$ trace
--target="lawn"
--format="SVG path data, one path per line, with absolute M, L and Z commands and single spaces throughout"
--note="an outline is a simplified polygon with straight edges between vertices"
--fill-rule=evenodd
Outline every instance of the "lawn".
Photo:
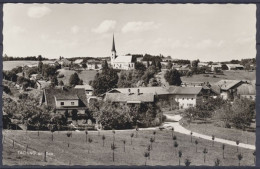
M 96 70 L 85 70 L 81 71 L 79 74 L 78 72 L 79 78 L 83 80 L 84 84 L 89 84 L 89 81 L 94 80 L 94 78 L 97 72 Z M 68 86 L 70 76 L 77 71 L 72 70 L 69 70 L 62 69 L 58 70 L 59 72 L 59 74 L 63 74 L 65 76 L 62 78 L 58 78 L 59 82 L 61 80 L 65 83 L 63 84 L 67 84 Z
M 223 79 L 232 80 L 255 80 L 256 78 L 256 71 L 250 72 L 242 70 L 238 70 L 234 71 L 224 71 L 224 75 L 214 75 L 216 76 L 214 79 L 213 74 L 210 74 L 209 77 L 205 77 L 205 75 L 204 74 L 194 75 L 191 77 L 187 77 L 185 76 L 181 77 L 182 82 L 183 81 L 190 82 L 217 82 Z
M 23 60 L 25 61 L 3 61 L 3 70 L 10 70 L 16 67 L 21 66 L 27 65 L 36 64 L 39 62 L 37 61 L 29 61 Z M 47 61 L 41 61 L 45 64 L 50 63 L 54 61 L 45 60 Z
M 54 132 L 54 141 L 51 141 L 51 132 L 41 131 L 39 138 L 36 131 L 33 132 L 17 131 L 4 130 L 3 133 L 4 137 L 3 148 L 3 164 L 6 165 L 85 165 L 144 165 L 145 161 L 144 153 L 147 147 L 150 143 L 149 141 L 152 136 L 154 138 L 153 131 L 148 131 L 140 130 L 137 137 L 133 136 L 133 143 L 131 146 L 131 139 L 130 134 L 132 133 L 136 134 L 136 132 L 132 130 L 122 131 L 116 131 L 115 136 L 115 142 L 116 146 L 115 155 L 115 162 L 112 161 L 112 155 L 111 144 L 113 141 L 113 133 L 110 131 L 101 131 L 99 136 L 97 131 L 88 131 L 88 137 L 93 139 L 93 143 L 86 143 L 85 140 L 86 136 L 84 131 L 77 132 L 73 130 L 72 138 L 68 138 L 65 131 L 59 132 Z M 158 131 L 157 129 L 155 137 L 155 141 L 152 145 L 151 156 L 147 161 L 147 164 L 152 166 L 159 165 L 165 166 L 170 165 L 178 165 L 177 149 L 181 150 L 183 154 L 181 160 L 181 164 L 183 167 L 185 159 L 190 159 L 192 165 L 200 166 L 201 165 L 213 166 L 216 158 L 219 158 L 221 162 L 221 166 L 238 166 L 237 153 L 237 148 L 226 144 L 225 153 L 225 158 L 222 157 L 222 144 L 216 143 L 213 146 L 211 141 L 203 140 L 194 137 L 192 144 L 190 136 L 177 133 L 173 133 L 177 136 L 178 148 L 173 147 L 172 133 L 168 130 Z M 239 150 L 244 157 L 241 161 L 241 165 L 246 166 L 254 166 L 254 160 L 253 151 L 251 150 L 239 148 Z M 25 151 L 28 143 L 28 152 L 37 152 L 42 153 L 46 151 L 51 154 L 47 156 L 47 162 L 44 162 L 44 158 L 43 154 L 35 155 L 19 155 L 17 151 Z M 206 156 L 206 162 L 203 161 L 204 154 L 202 152 L 205 147 L 209 150 Z M 194 142 L 196 138 L 199 143 L 197 146 L 198 153 L 196 149 Z M 102 135 L 105 135 L 105 145 L 103 148 Z M 124 138 L 126 140 L 125 151 L 123 142 Z M 15 141 L 15 145 L 13 149 L 13 138 Z M 70 147 L 68 147 L 68 140 L 70 143 Z
M 239 140 L 241 143 L 252 144 L 250 145 L 255 145 L 256 137 L 255 132 L 251 132 L 239 130 L 234 128 L 225 128 L 216 126 L 212 123 L 211 122 L 202 124 L 203 123 L 196 123 L 196 121 L 190 123 L 190 125 L 186 123 L 182 120 L 185 123 L 180 122 L 183 126 L 184 127 L 192 131 L 203 134 L 208 135 L 213 135 L 216 137 L 229 140 L 235 141 Z

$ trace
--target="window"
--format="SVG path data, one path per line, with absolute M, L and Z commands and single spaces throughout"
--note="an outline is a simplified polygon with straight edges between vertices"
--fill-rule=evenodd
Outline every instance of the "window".
M 190 99 L 193 100 L 193 98 Z
M 64 105 L 64 102 L 59 103 L 62 105 Z
M 184 98 L 181 99 L 184 100 Z
M 71 102 L 71 105 L 74 105 L 74 102 Z

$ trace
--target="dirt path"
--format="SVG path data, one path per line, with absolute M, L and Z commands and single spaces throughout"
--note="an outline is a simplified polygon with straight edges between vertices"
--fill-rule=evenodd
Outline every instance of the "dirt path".
M 171 115 L 165 114 L 166 118 L 175 122 L 166 122 L 162 125 L 166 128 L 169 128 L 174 127 L 174 131 L 177 132 L 188 135 L 190 135 L 191 131 L 185 128 L 179 124 L 179 120 L 180 121 L 182 117 L 179 115 Z M 236 142 L 224 139 L 219 138 L 215 138 L 215 140 L 213 141 L 226 144 L 234 146 L 237 146 Z M 212 136 L 210 136 L 194 132 L 193 131 L 193 136 L 196 137 L 208 140 L 212 140 Z M 243 143 L 239 143 L 238 147 L 254 150 L 255 150 L 255 145 L 252 145 Z

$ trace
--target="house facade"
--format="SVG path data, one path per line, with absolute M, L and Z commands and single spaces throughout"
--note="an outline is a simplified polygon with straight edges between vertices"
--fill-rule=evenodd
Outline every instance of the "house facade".
M 87 105 L 87 98 L 85 92 L 85 90 L 81 88 L 80 89 L 68 88 L 63 87 L 61 88 L 54 88 L 44 89 L 40 104 L 48 106 L 54 109 L 56 113 L 63 114 L 67 119 L 68 124 L 72 123 L 76 126 L 83 125 L 87 123 L 86 115 Z

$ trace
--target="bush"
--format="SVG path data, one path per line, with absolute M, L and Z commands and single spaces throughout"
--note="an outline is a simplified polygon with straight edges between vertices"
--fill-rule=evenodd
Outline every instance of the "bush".
M 3 91 L 7 94 L 12 94 L 10 88 L 7 86 L 3 85 Z

